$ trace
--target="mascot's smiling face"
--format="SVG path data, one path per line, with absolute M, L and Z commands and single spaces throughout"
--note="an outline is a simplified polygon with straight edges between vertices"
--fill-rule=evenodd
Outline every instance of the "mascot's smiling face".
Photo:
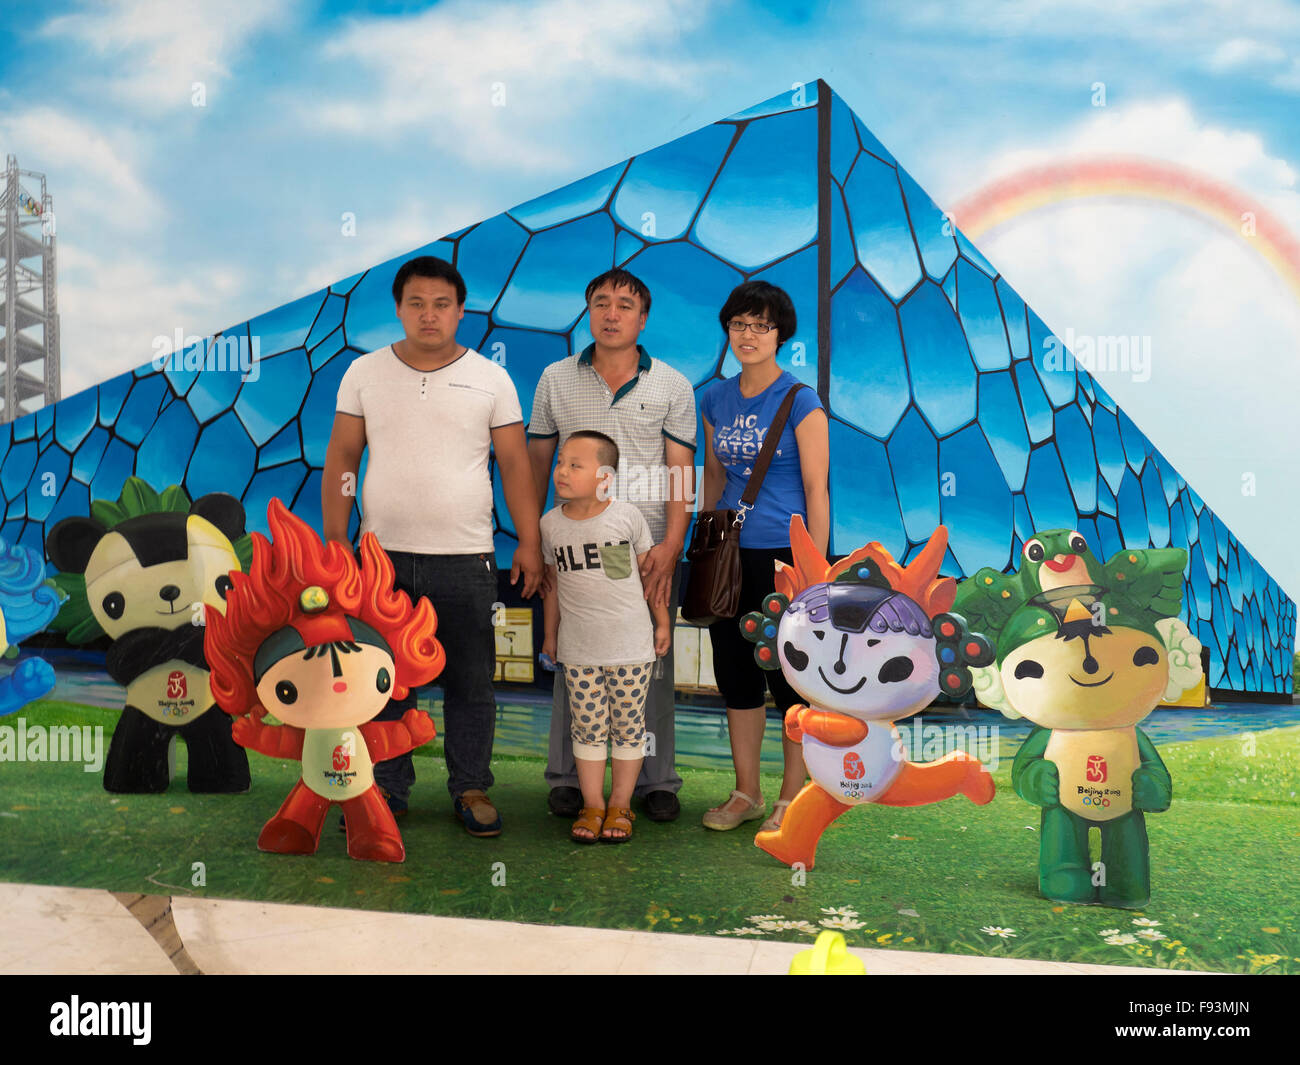
M 1013 619 L 1009 628 L 1018 629 L 1022 638 L 1036 628 L 1044 634 L 1018 643 L 999 664 L 1000 679 L 1012 709 L 1037 724 L 1054 729 L 1096 730 L 1131 726 L 1148 716 L 1159 702 L 1169 681 L 1168 651 L 1160 637 L 1137 628 L 1113 624 L 1103 625 L 1087 615 L 1057 624 L 1049 612 L 1029 606 Z
M 231 585 L 228 573 L 241 567 L 228 537 L 202 517 L 191 515 L 184 519 L 183 531 L 185 552 L 178 558 L 166 553 L 154 564 L 146 564 L 130 536 L 118 531 L 108 532 L 94 549 L 86 568 L 87 598 L 96 620 L 110 637 L 116 639 L 125 631 L 153 626 L 171 630 L 197 621 L 197 603 L 224 612 L 225 596 Z
M 904 594 L 871 585 L 851 583 L 821 583 L 810 586 L 791 603 L 781 619 L 775 648 L 786 680 L 809 704 L 864 720 L 897 720 L 926 707 L 939 693 L 939 666 L 931 623 L 919 606 Z
M 203 624 L 198 605 L 224 612 L 226 595 L 232 586 L 229 573 L 241 568 L 232 542 L 244 533 L 244 511 L 238 500 L 219 492 L 196 499 L 189 512 L 167 511 L 144 514 L 121 521 L 110 530 L 91 517 L 67 518 L 55 525 L 46 538 L 47 554 L 59 570 L 84 574 L 87 600 L 92 614 L 107 635 L 115 641 L 129 631 L 147 628 L 178 629 L 185 625 Z
M 257 682 L 257 695 L 262 704 L 283 723 L 302 728 L 342 728 L 370 721 L 388 704 L 396 670 L 392 654 L 387 648 L 353 640 L 319 645 L 287 656 L 274 663 Z

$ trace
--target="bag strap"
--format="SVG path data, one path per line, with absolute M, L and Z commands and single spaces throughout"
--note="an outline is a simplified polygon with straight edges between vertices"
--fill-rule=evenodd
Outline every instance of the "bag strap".
M 806 385 L 799 381 L 788 390 L 765 436 L 764 441 L 739 503 L 740 507 L 736 524 L 742 524 L 748 512 L 754 505 L 788 419 L 797 392 Z

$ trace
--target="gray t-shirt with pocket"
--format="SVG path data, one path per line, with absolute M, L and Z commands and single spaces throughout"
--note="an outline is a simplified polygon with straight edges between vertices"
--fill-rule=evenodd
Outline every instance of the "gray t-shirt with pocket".
M 558 506 L 542 517 L 540 525 L 544 561 L 556 567 L 560 618 L 557 646 L 558 661 L 570 666 L 639 664 L 654 661 L 653 620 L 644 596 L 636 557 L 651 548 L 654 542 L 642 512 L 630 503 L 613 499 L 603 512 L 584 520 L 569 519 Z

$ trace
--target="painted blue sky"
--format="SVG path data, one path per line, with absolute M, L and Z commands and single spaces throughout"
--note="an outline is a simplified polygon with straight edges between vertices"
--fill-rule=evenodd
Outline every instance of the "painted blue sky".
M 435 4 L 235 0 L 219 3 L 49 0 L 24 12 L 0 55 L 0 148 L 47 176 L 57 212 L 65 395 L 150 359 L 154 337 L 214 332 L 809 80 L 824 77 L 940 206 L 955 203 L 995 178 L 1044 162 L 1121 154 L 1177 163 L 1240 191 L 1300 234 L 1300 6 L 1273 0 L 1241 4 L 1135 0 L 1101 15 L 1095 2 L 1054 1 L 773 4 L 710 1 L 458 0 Z M 1170 203 L 1076 200 L 1014 219 L 977 243 L 1057 334 L 1151 336 L 1151 376 L 1098 373 L 1098 378 L 1290 594 L 1300 597 L 1300 557 L 1292 550 L 1300 453 L 1300 311 L 1291 292 L 1243 240 Z M 356 235 L 342 234 L 344 212 L 356 215 Z M 1256 495 L 1243 495 L 1243 474 L 1254 474 Z M 1105 83 L 1105 106 L 1096 106 L 1095 83 Z

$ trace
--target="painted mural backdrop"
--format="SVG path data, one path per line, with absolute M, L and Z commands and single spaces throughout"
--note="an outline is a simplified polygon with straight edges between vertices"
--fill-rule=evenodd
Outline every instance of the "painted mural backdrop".
M 2 428 L 3 538 L 41 550 L 45 529 L 65 516 L 88 513 L 91 498 L 115 499 L 133 473 L 158 488 L 181 483 L 192 498 L 223 490 L 243 499 L 251 529 L 263 530 L 268 499 L 279 496 L 307 523 L 320 527 L 320 481 L 339 381 L 353 358 L 401 337 L 389 290 L 397 265 L 417 253 L 454 260 L 469 286 L 460 340 L 507 366 L 526 413 L 543 366 L 590 344 L 583 294 L 587 281 L 612 265 L 627 266 L 649 284 L 654 302 L 642 343 L 702 388 L 736 371 L 715 316 L 728 291 L 743 279 L 765 279 L 791 292 L 801 323 L 782 357 L 794 374 L 818 390 L 831 415 L 833 544 L 854 546 L 874 539 L 906 561 L 940 521 L 951 529 L 945 573 L 963 577 L 986 565 L 1011 570 L 1031 529 L 1077 527 L 1101 558 L 1123 547 L 1187 547 L 1184 619 L 1211 652 L 1210 684 L 1245 691 L 1290 692 L 1296 606 L 1098 384 L 1064 359 L 1045 326 L 838 97 L 821 83 L 803 86 L 191 345 L 141 354 L 145 365 Z M 508 564 L 514 533 L 497 484 L 497 550 Z

